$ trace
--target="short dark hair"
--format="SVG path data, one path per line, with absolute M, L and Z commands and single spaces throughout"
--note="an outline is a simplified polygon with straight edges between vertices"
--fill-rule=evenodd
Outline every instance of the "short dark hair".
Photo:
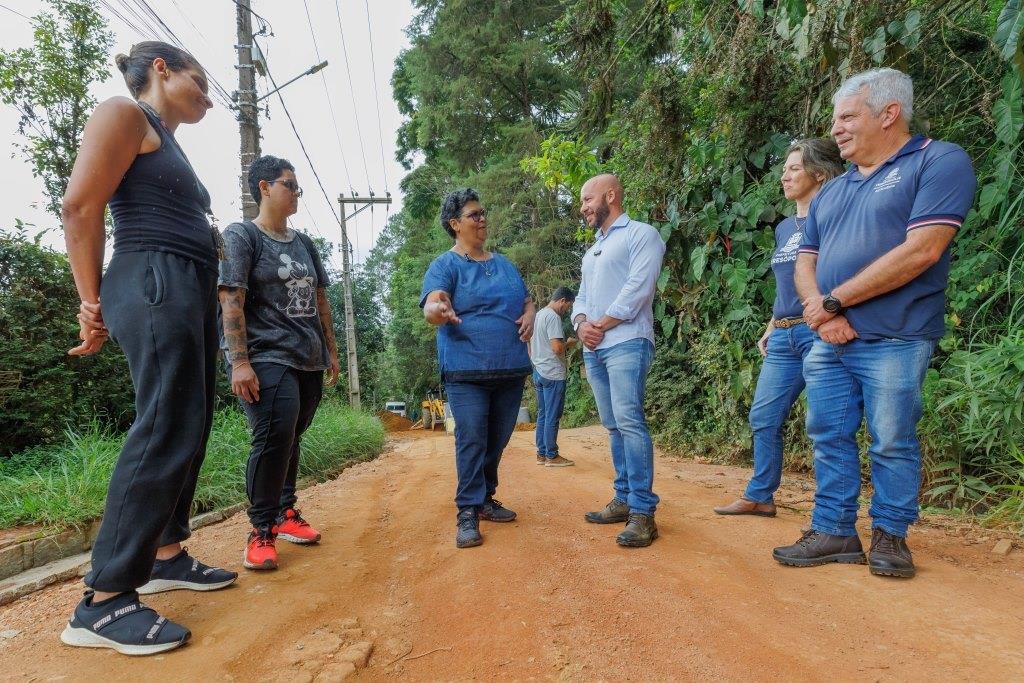
M 786 152 L 786 157 L 795 152 L 801 152 L 803 170 L 816 179 L 820 176 L 824 184 L 845 172 L 844 162 L 837 144 L 833 138 L 805 138 L 793 143 Z
M 440 221 L 442 226 L 449 235 L 454 238 L 457 235 L 450 225 L 449 221 L 460 216 L 463 208 L 468 203 L 472 201 L 480 201 L 479 194 L 475 189 L 469 188 L 459 188 L 447 194 L 442 202 L 440 216 Z
M 555 289 L 551 295 L 549 301 L 553 302 L 564 299 L 571 301 L 574 301 L 576 296 L 574 291 L 572 289 L 563 286 Z
M 261 202 L 262 197 L 259 185 L 260 181 L 270 182 L 278 179 L 284 171 L 288 170 L 294 172 L 296 168 L 287 160 L 270 155 L 263 155 L 251 163 L 247 179 L 250 194 L 258 206 Z
M 149 84 L 152 62 L 158 58 L 163 59 L 170 70 L 175 72 L 194 68 L 206 73 L 196 58 L 186 51 L 162 41 L 143 41 L 132 46 L 128 55 L 118 54 L 115 58 L 115 64 L 123 76 L 133 98 L 138 99 L 139 95 L 146 90 Z

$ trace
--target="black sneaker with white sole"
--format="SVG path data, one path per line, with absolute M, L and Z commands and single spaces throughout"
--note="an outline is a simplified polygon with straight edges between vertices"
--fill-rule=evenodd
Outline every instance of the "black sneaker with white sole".
M 122 654 L 135 656 L 156 654 L 176 648 L 186 643 L 192 634 L 188 629 L 167 619 L 140 602 L 138 594 L 134 591 L 123 593 L 102 602 L 93 604 L 94 591 L 88 590 L 61 635 L 61 641 L 68 645 L 79 647 L 110 648 Z
M 150 594 L 181 589 L 200 591 L 210 591 L 223 588 L 234 582 L 238 576 L 237 572 L 208 566 L 189 556 L 185 547 L 181 552 L 171 559 L 155 561 L 149 582 L 137 590 L 141 594 Z

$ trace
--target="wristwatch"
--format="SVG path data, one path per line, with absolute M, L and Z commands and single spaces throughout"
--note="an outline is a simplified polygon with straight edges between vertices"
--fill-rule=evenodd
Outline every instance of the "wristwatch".
M 573 325 L 573 329 L 578 335 L 578 329 L 583 322 L 586 322 L 586 317 L 583 317 L 583 318 L 579 320 L 572 323 Z
M 822 306 L 825 311 L 830 313 L 837 314 L 841 312 L 843 308 L 840 300 L 830 293 L 825 296 L 822 302 Z

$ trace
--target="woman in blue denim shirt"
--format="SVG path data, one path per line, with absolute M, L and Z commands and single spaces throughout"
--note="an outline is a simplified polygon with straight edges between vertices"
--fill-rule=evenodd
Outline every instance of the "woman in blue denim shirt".
M 845 171 L 837 145 L 832 139 L 814 138 L 797 141 L 788 149 L 781 181 L 785 198 L 796 203 L 796 215 L 783 220 L 775 229 L 775 250 L 770 263 L 777 283 L 772 317 L 757 345 L 764 359 L 749 417 L 753 435 L 754 473 L 742 497 L 726 506 L 713 508 L 720 515 L 751 515 L 773 517 L 776 513 L 773 495 L 780 485 L 783 461 L 783 427 L 790 410 L 804 388 L 802 369 L 803 359 L 810 349 L 814 334 L 801 318 L 803 308 L 793 281 L 797 253 L 810 202 L 824 184 Z
M 535 308 L 522 277 L 512 263 L 499 254 L 486 251 L 487 218 L 476 191 L 467 188 L 454 191 L 443 200 L 440 219 L 443 227 L 455 240 L 455 245 L 432 262 L 425 275 L 420 302 L 426 321 L 438 326 L 437 347 L 440 370 L 455 423 L 455 449 L 458 483 L 455 501 L 458 508 L 456 545 L 461 548 L 482 544 L 477 519 L 510 523 L 517 515 L 493 498 L 498 482 L 498 464 L 515 426 L 523 392 L 524 379 L 533 369 L 525 346 L 532 334 Z

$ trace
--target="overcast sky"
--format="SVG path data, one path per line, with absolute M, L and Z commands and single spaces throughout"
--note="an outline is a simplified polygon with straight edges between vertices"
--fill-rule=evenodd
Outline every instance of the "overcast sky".
M 351 75 L 350 88 L 335 0 L 307 0 L 320 56 L 330 64 L 322 73 L 304 77 L 283 89 L 284 99 L 335 209 L 338 194 L 352 189 L 364 196 L 370 188 L 379 195 L 390 189 L 394 200 L 390 213 L 402 208 L 398 184 L 405 171 L 394 159 L 395 133 L 401 120 L 391 96 L 390 79 L 395 58 L 408 43 L 404 31 L 414 14 L 409 0 L 337 0 Z M 231 0 L 149 0 L 149 5 L 229 93 L 237 89 L 235 3 Z M 198 125 L 179 127 L 177 137 L 212 196 L 214 211 L 222 227 L 240 216 L 238 128 L 233 113 L 215 101 L 215 106 Z M 340 231 L 275 95 L 269 98 L 269 120 L 261 109 L 262 151 L 289 159 L 295 165 L 304 194 L 293 224 L 340 245 Z M 317 62 L 313 39 L 302 0 L 252 0 L 253 10 L 270 21 L 274 36 L 260 39 L 275 81 L 280 85 Z M 40 227 L 56 227 L 58 222 L 42 210 L 42 183 L 31 175 L 30 167 L 12 147 L 17 137 L 17 114 L 12 107 L 0 104 L 0 138 L 7 153 L 0 153 L 0 176 L 3 180 L 0 227 L 13 227 L 15 217 Z M 0 43 L 5 49 L 32 44 L 31 24 L 14 11 L 30 17 L 49 5 L 41 0 L 0 0 Z M 377 206 L 372 214 L 368 209 L 347 224 L 358 261 L 364 259 L 389 214 L 385 206 Z M 132 43 L 161 36 L 143 35 L 98 2 L 116 37 L 112 55 L 128 51 Z M 111 96 L 127 94 L 123 79 L 111 62 L 111 78 L 93 88 L 99 101 Z M 134 0 L 108 0 L 108 4 L 145 31 L 140 21 L 129 17 L 124 5 L 139 9 Z M 63 250 L 63 237 L 56 229 L 44 241 Z M 271 89 L 266 78 L 257 78 L 257 89 L 261 94 Z M 340 135 L 336 134 L 326 91 L 329 90 Z M 373 75 L 374 64 L 380 109 L 379 125 Z M 340 268 L 341 256 L 337 253 L 332 261 Z

